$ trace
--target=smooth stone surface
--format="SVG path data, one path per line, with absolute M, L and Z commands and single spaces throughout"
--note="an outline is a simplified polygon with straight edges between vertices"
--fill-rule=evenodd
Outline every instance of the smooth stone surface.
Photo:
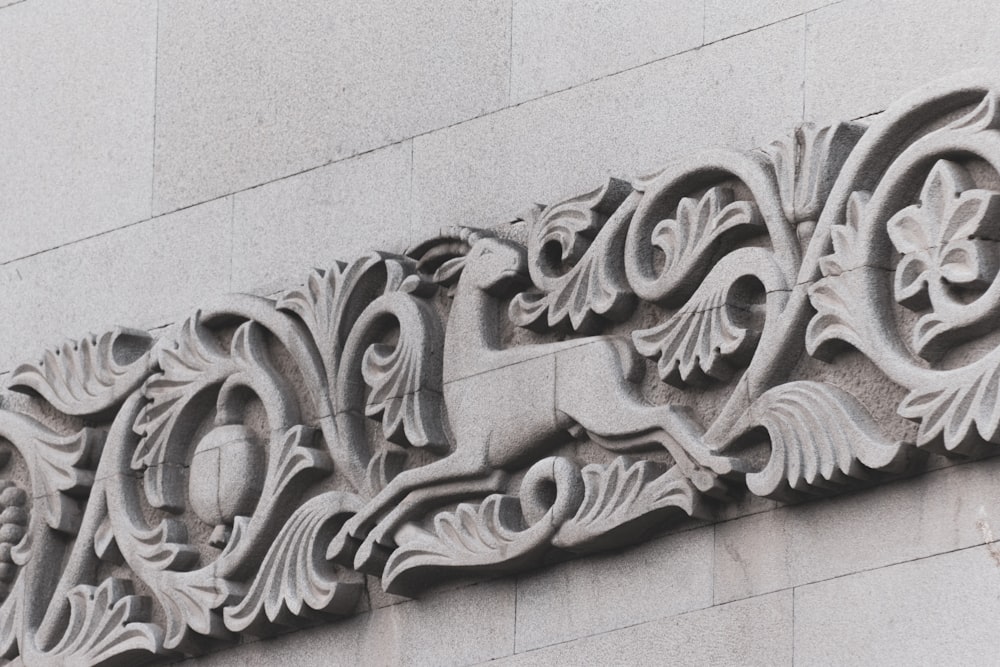
M 515 584 L 509 579 L 499 582 L 483 583 L 425 598 L 384 607 L 345 620 L 286 634 L 274 639 L 255 641 L 181 663 L 186 665 L 260 667 L 282 664 L 301 666 L 410 665 L 466 665 L 489 661 L 513 653 Z
M 730 0 L 705 0 L 705 11 L 704 42 L 709 43 L 752 30 L 815 10 L 830 4 L 835 4 L 840 0 L 754 0 L 750 2 L 734 2 Z
M 719 603 L 884 566 L 984 543 L 984 535 L 1000 530 L 1000 503 L 995 494 L 996 479 L 1000 472 L 1000 458 L 958 466 L 846 496 L 784 508 L 720 524 L 716 527 L 715 566 L 715 602 Z
M 517 652 L 525 651 L 710 606 L 712 602 L 711 556 L 714 533 L 712 526 L 668 536 L 616 554 L 594 555 L 520 577 L 517 588 Z
M 904 0 L 852 0 L 830 6 L 809 15 L 805 67 L 805 117 L 817 121 L 855 118 L 883 110 L 898 97 L 915 86 L 962 69 L 996 62 L 1000 54 L 1000 3 L 915 3 Z
M 349 261 L 372 249 L 404 251 L 411 241 L 409 226 L 409 201 L 411 145 L 402 143 L 239 193 L 235 197 L 233 253 L 233 290 L 267 293 L 302 282 L 311 267 L 326 269 L 338 261 Z
M 148 0 L 39 0 L 6 7 L 0 14 L 0 131 L 3 158 L 0 162 L 0 262 L 9 261 L 150 217 L 156 34 L 156 3 Z
M 781 135 L 801 119 L 801 50 L 804 20 L 790 21 L 626 72 L 418 138 L 414 141 L 413 206 L 414 230 L 429 232 L 447 224 L 487 225 L 511 220 L 534 202 L 551 203 L 593 188 L 609 175 L 630 177 L 659 169 L 673 160 L 712 146 L 749 148 Z M 762 64 L 759 53 L 768 52 L 768 59 Z
M 996 619 L 1000 612 L 999 553 L 995 544 L 941 555 L 799 588 L 795 592 L 795 665 L 996 665 Z
M 0 339 L 7 341 L 0 352 L 0 368 L 11 371 L 15 364 L 38 358 L 43 348 L 60 343 L 64 338 L 78 338 L 88 331 L 101 332 L 117 323 L 147 329 L 184 318 L 197 307 L 229 290 L 229 261 L 232 202 L 223 199 L 65 246 L 52 251 L 0 266 L 0 302 L 4 303 L 5 316 L 0 319 Z
M 509 3 L 496 0 L 485 2 L 358 2 L 313 0 L 293 4 L 263 0 L 205 3 L 188 0 L 164 4 L 160 9 L 154 212 L 161 213 L 260 184 L 495 110 L 508 100 Z
M 678 615 L 541 649 L 522 653 L 491 663 L 495 665 L 524 667 L 557 665 L 588 667 L 592 665 L 652 665 L 691 666 L 716 665 L 767 666 L 792 664 L 792 593 L 787 591 Z
M 702 0 L 629 0 L 613 2 L 567 2 L 563 0 L 514 0 L 512 26 L 511 93 L 513 103 L 567 88 L 702 45 L 703 11 Z

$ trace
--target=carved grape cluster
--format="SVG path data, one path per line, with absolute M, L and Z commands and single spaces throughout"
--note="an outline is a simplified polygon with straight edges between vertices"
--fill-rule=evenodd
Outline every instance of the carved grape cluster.
M 17 567 L 14 563 L 11 555 L 12 549 L 24 538 L 27 524 L 26 493 L 12 482 L 7 480 L 0 480 L 0 602 L 4 599 L 8 593 L 9 584 L 13 581 L 16 574 Z

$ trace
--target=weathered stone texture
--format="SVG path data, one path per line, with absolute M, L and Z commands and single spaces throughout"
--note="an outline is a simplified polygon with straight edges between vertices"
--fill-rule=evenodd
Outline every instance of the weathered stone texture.
M 854 665 L 860 664 L 901 665 L 927 664 L 992 665 L 996 663 L 996 627 L 993 620 L 1000 611 L 999 552 L 995 544 L 945 554 L 839 578 L 799 588 L 795 592 L 795 664 Z
M 990 2 L 910 2 L 906 0 L 847 0 L 807 14 L 808 31 L 805 48 L 805 93 L 804 118 L 818 121 L 859 117 L 881 111 L 897 97 L 917 85 L 962 69 L 994 62 L 1000 57 L 1000 6 Z
M 755 0 L 751 2 L 741 2 L 735 3 L 730 0 L 706 0 L 704 8 L 704 42 L 708 43 L 760 28 L 786 19 L 810 12 L 830 4 L 835 4 L 842 0 Z
M 828 579 L 977 545 L 992 539 L 993 526 L 1000 524 L 1000 509 L 994 489 L 996 476 L 1000 473 L 1000 460 L 995 459 L 974 464 L 960 465 L 873 490 L 824 502 L 785 508 L 717 525 L 715 553 L 715 601 L 719 603 Z
M 409 3 L 0 0 L 0 588 L 0 655 L 32 665 L 154 661 L 217 665 L 326 664 L 994 664 L 999 600 L 995 442 L 999 442 L 1000 184 L 1000 79 L 991 72 L 953 74 L 953 70 L 996 61 L 998 10 L 990 3 L 669 0 Z M 898 102 L 896 96 L 948 74 Z
M 702 0 L 627 0 L 620 2 L 566 2 L 562 0 L 514 0 L 512 16 L 511 69 L 511 102 L 518 102 L 568 88 L 700 46 L 702 41 L 704 14 Z
M 4 317 L 0 318 L 0 368 L 10 370 L 18 363 L 35 359 L 44 347 L 60 343 L 54 332 L 72 331 L 102 331 L 111 321 L 149 329 L 173 322 L 192 309 L 229 291 L 232 201 L 226 198 L 117 230 L 0 266 L 0 291 L 4 296 Z
M 157 81 L 156 166 L 154 212 L 161 213 L 240 190 L 496 110 L 508 101 L 509 0 L 478 2 L 329 2 L 322 0 L 294 4 L 257 0 L 206 3 L 193 1 L 161 2 Z
M 0 262 L 6 262 L 150 217 L 152 170 L 153 110 L 156 46 L 156 1 L 40 0 L 5 7 L 0 14 L 0 198 Z
M 540 647 L 595 635 L 710 606 L 712 602 L 712 552 L 714 529 L 710 527 L 678 533 L 620 554 L 582 559 L 518 578 L 516 651 L 520 653 Z M 650 572 L 659 573 L 650 578 Z
M 792 627 L 793 623 L 792 592 L 787 591 L 663 618 L 533 651 L 522 652 L 490 664 L 521 667 L 558 665 L 586 667 L 592 665 L 629 665 L 726 666 L 730 665 L 755 666 L 793 665 Z
M 414 142 L 413 227 L 428 232 L 443 224 L 493 224 L 509 220 L 533 202 L 550 203 L 592 186 L 607 176 L 635 177 L 663 167 L 665 154 L 676 160 L 712 146 L 750 148 L 783 131 L 801 119 L 801 47 L 805 20 L 797 19 L 577 87 L 417 138 Z M 761 52 L 769 55 L 763 63 L 758 56 Z
M 232 290 L 269 293 L 301 280 L 307 268 L 325 268 L 357 256 L 367 250 L 381 249 L 402 252 L 414 240 L 410 231 L 409 198 L 412 146 L 408 141 L 236 194 L 233 227 Z

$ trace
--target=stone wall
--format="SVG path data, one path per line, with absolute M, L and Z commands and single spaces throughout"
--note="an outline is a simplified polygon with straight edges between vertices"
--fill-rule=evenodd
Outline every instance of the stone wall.
M 0 0 L 0 379 L 50 345 L 119 323 L 157 333 L 228 291 L 270 296 L 305 279 L 309 269 L 357 257 L 368 248 L 400 252 L 446 225 L 487 227 L 517 219 L 535 202 L 552 203 L 599 187 L 610 175 L 633 179 L 709 147 L 752 149 L 786 135 L 800 122 L 871 121 L 904 92 L 969 67 L 994 66 L 1000 53 L 1000 5 L 991 2 L 809 1 L 788 2 L 531 0 L 433 2 Z M 218 644 L 192 663 L 215 664 L 503 664 L 992 664 L 1000 604 L 1000 553 L 992 534 L 1000 513 L 995 485 L 1000 461 L 935 457 L 900 479 L 852 493 L 798 504 L 747 496 L 704 519 L 687 519 L 641 545 L 483 581 L 447 582 L 413 600 L 387 594 L 370 578 L 357 615 L 267 639 L 246 635 L 237 646 Z M 876 380 L 860 383 L 865 403 L 884 405 L 888 391 Z

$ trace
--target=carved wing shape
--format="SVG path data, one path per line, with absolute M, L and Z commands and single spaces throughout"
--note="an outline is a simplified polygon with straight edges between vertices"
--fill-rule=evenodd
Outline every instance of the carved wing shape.
M 820 493 L 839 488 L 852 480 L 863 480 L 871 476 L 871 471 L 899 471 L 907 462 L 908 447 L 902 442 L 891 443 L 883 437 L 870 415 L 855 397 L 840 389 L 825 383 L 806 381 L 795 381 L 771 389 L 755 401 L 748 414 L 752 415 L 752 424 L 766 429 L 771 440 L 771 454 L 766 466 L 761 471 L 746 475 L 747 486 L 754 494 L 782 499 L 797 492 Z

